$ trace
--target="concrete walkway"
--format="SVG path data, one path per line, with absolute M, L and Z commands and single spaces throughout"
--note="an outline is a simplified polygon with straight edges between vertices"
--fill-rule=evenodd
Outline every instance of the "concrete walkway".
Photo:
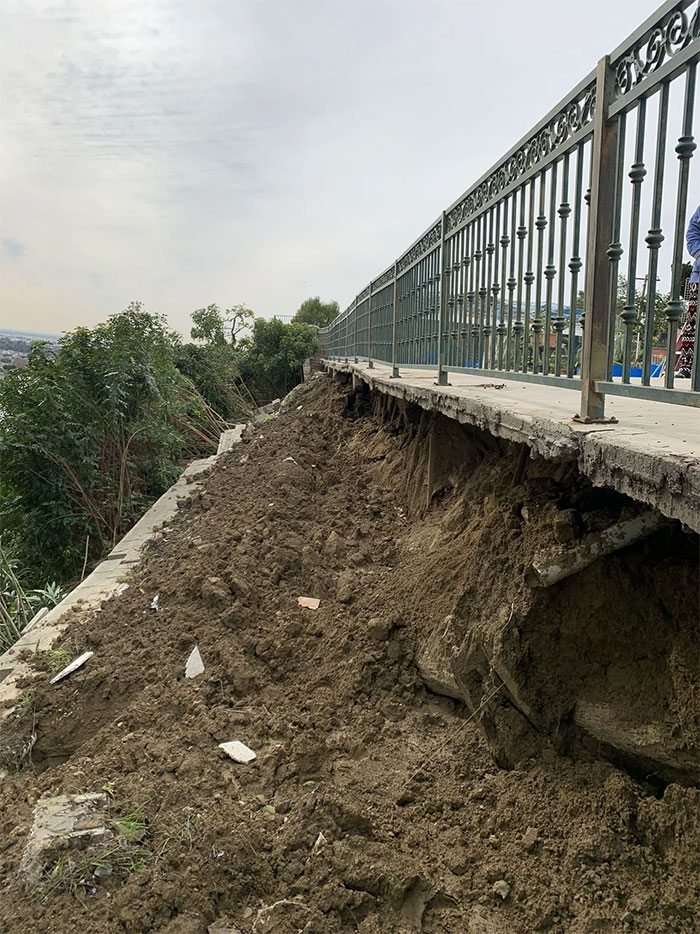
M 617 424 L 587 425 L 572 421 L 579 410 L 580 395 L 577 390 L 466 374 L 449 373 L 450 386 L 438 388 L 434 371 L 401 369 L 399 379 L 391 379 L 391 367 L 376 362 L 371 370 L 366 363 L 324 362 L 330 371 L 351 373 L 377 390 L 490 432 L 500 438 L 527 444 L 536 454 L 553 459 L 577 459 L 580 470 L 596 485 L 610 487 L 658 509 L 665 516 L 679 520 L 700 533 L 700 412 L 697 408 L 612 396 L 606 397 L 606 414 L 619 420 Z

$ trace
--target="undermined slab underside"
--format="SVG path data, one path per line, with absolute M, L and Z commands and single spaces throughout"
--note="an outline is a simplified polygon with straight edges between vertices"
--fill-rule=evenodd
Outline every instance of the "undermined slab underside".
M 696 532 L 700 532 L 700 459 L 695 452 L 700 434 L 700 416 L 696 410 L 652 402 L 659 424 L 678 422 L 684 426 L 674 433 L 674 444 L 669 443 L 669 435 L 655 435 L 646 418 L 643 428 L 631 423 L 611 425 L 585 425 L 574 421 L 576 394 L 566 390 L 562 411 L 546 414 L 543 406 L 528 406 L 524 403 L 529 387 L 520 383 L 521 395 L 503 394 L 508 382 L 489 381 L 458 388 L 439 387 L 424 379 L 420 383 L 409 375 L 396 379 L 363 365 L 337 361 L 324 361 L 324 366 L 340 378 L 352 378 L 357 386 L 361 381 L 372 390 L 487 432 L 495 437 L 527 445 L 532 454 L 554 461 L 575 461 L 581 473 L 597 486 L 608 487 L 656 509 L 667 518 L 677 519 Z

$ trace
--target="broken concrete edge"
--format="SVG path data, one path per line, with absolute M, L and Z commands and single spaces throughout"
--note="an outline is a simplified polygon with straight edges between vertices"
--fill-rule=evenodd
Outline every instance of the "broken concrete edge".
M 68 627 L 72 608 L 79 605 L 82 610 L 96 610 L 111 594 L 140 560 L 144 546 L 160 534 L 160 528 L 175 517 L 181 504 L 201 489 L 201 482 L 194 480 L 213 465 L 221 454 L 191 462 L 176 482 L 147 511 L 95 569 L 58 604 L 27 627 L 18 641 L 0 657 L 0 724 L 12 714 L 16 702 L 23 694 L 17 683 L 35 673 L 28 659 L 19 656 L 33 655 L 50 650 Z
M 700 534 L 700 465 L 694 462 L 689 463 L 663 451 L 652 451 L 633 446 L 630 436 L 623 433 L 616 437 L 614 432 L 586 432 L 571 424 L 516 413 L 508 410 L 501 396 L 493 402 L 452 393 L 449 388 L 416 386 L 365 372 L 358 364 L 324 360 L 327 371 L 350 374 L 356 387 L 361 380 L 371 389 L 476 428 L 508 441 L 527 445 L 532 453 L 550 460 L 575 460 L 580 471 L 596 486 L 609 488 L 651 506 L 669 519 L 675 519 Z

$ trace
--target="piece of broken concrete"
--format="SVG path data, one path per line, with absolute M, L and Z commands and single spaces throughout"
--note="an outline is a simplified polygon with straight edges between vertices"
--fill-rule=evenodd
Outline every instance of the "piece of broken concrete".
M 76 658 L 50 680 L 50 684 L 53 684 L 63 679 L 84 665 L 87 660 L 95 654 L 91 651 L 87 651 Z
M 185 677 L 190 679 L 196 677 L 204 672 L 204 665 L 197 645 L 194 646 L 187 660 L 185 670 Z
M 242 742 L 238 741 L 221 742 L 219 746 L 230 758 L 239 763 L 246 764 L 256 759 L 256 753 Z
M 511 888 L 508 882 L 504 880 L 498 880 L 493 884 L 493 888 L 492 890 L 494 895 L 499 896 L 504 900 L 508 897 Z
M 159 608 L 159 595 L 155 595 L 150 605 L 150 608 L 156 612 Z
M 33 822 L 20 863 L 20 871 L 28 888 L 34 888 L 41 880 L 43 874 L 51 864 L 57 851 L 73 847 L 77 849 L 96 843 L 107 843 L 114 836 L 107 826 L 103 810 L 107 796 L 103 793 L 84 793 L 40 799 L 35 808 Z
M 224 919 L 220 919 L 207 927 L 208 934 L 242 934 L 241 930 L 237 927 L 232 925 Z
M 300 607 L 308 608 L 313 610 L 317 610 L 320 604 L 320 599 L 316 598 L 300 596 L 298 599 L 298 603 Z

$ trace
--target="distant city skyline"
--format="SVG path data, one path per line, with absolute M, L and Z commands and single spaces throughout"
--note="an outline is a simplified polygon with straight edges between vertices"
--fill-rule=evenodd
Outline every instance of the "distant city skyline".
M 0 152 L 0 326 L 52 333 L 96 323 L 139 299 L 148 311 L 165 314 L 172 327 L 187 335 L 191 310 L 213 302 L 225 307 L 244 302 L 260 316 L 289 315 L 311 294 L 347 305 L 356 291 L 396 257 L 428 223 L 493 163 L 659 4 L 651 0 L 590 1 L 583 15 L 580 4 L 562 0 L 500 4 L 443 0 L 203 0 L 196 7 L 181 0 L 88 2 L 84 0 L 8 0 L 0 46 L 2 148 Z

